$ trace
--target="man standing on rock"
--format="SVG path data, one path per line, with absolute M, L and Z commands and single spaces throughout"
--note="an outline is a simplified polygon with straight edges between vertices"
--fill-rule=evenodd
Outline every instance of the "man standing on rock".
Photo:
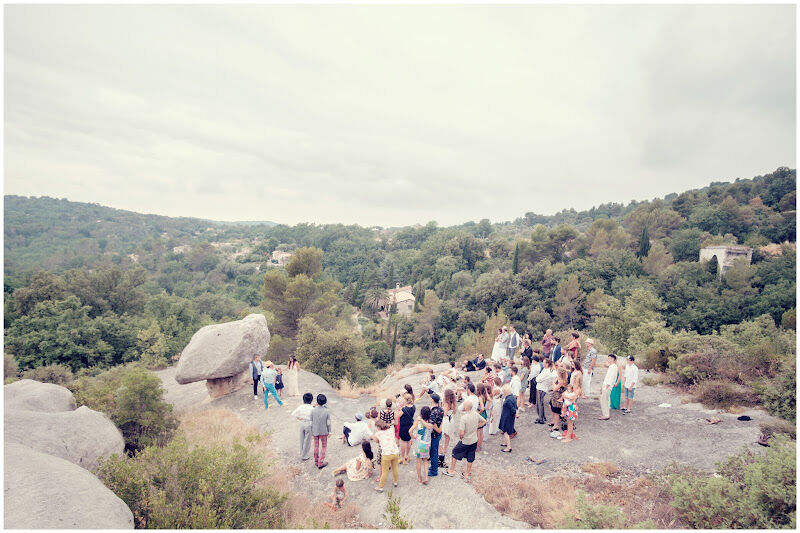
M 314 408 L 311 414 L 312 432 L 314 440 L 314 453 L 315 465 L 320 469 L 324 468 L 328 464 L 325 460 L 327 445 L 327 439 L 331 432 L 331 423 L 329 410 L 326 408 L 327 399 L 324 394 L 318 394 L 317 399 L 317 404 Z M 320 441 L 322 445 L 321 454 L 319 450 Z
M 610 417 L 610 398 L 611 390 L 615 385 L 618 379 L 618 368 L 616 362 L 617 359 L 615 354 L 607 354 L 609 364 L 605 378 L 602 387 L 600 399 L 601 413 L 603 414 L 597 419 L 602 420 L 608 420 Z
M 438 475 L 438 468 L 443 462 L 444 456 L 439 456 L 439 445 L 442 434 L 442 429 L 441 427 L 444 416 L 444 411 L 440 406 L 440 396 L 435 393 L 429 394 L 431 402 L 431 411 L 429 421 L 433 424 L 431 437 L 430 454 L 430 465 L 428 473 L 428 477 L 434 477 Z
M 312 436 L 312 428 L 311 419 L 313 396 L 311 393 L 305 393 L 302 398 L 304 403 L 299 406 L 292 412 L 292 416 L 296 417 L 300 422 L 300 454 L 303 461 L 308 460 L 311 446 Z
M 251 376 L 253 380 L 253 385 L 254 399 L 258 400 L 258 393 L 257 395 L 258 385 L 263 369 L 263 364 L 260 359 L 260 356 L 257 354 L 253 356 L 253 359 L 250 364 L 250 370 Z
M 284 404 L 279 397 L 275 388 L 275 380 L 277 373 L 272 362 L 268 360 L 264 364 L 265 367 L 262 372 L 261 377 L 261 381 L 264 393 L 264 401 L 265 409 L 268 409 L 268 393 L 271 393 L 280 406 Z
M 450 469 L 443 474 L 451 477 L 455 474 L 456 462 L 466 458 L 467 462 L 466 471 L 461 475 L 465 481 L 470 481 L 471 471 L 472 465 L 475 459 L 478 438 L 477 433 L 478 428 L 483 427 L 487 422 L 473 408 L 473 404 L 471 399 L 465 399 L 463 405 L 464 413 L 459 422 L 459 441 L 452 451 L 452 455 Z

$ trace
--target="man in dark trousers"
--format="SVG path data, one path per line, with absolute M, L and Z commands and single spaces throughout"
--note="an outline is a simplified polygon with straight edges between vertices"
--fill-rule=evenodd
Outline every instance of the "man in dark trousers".
M 443 466 L 444 456 L 440 456 L 438 452 L 442 433 L 441 427 L 444 415 L 444 411 L 440 406 L 440 398 L 438 394 L 434 393 L 429 395 L 431 402 L 431 410 L 429 422 L 433 424 L 433 430 L 431 435 L 430 454 L 430 465 L 428 475 L 430 477 L 434 477 L 438 475 L 438 470 L 439 466 Z

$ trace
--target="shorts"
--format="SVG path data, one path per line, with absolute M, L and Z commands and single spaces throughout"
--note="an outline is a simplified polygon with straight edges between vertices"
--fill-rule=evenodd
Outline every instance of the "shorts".
M 452 457 L 459 461 L 466 458 L 468 463 L 473 463 L 475 459 L 475 454 L 477 446 L 477 442 L 472 444 L 466 445 L 459 441 L 453 449 L 452 453 Z
M 555 407 L 551 401 L 550 405 L 552 413 L 560 414 L 562 409 L 562 407 Z
M 402 426 L 400 427 L 399 428 L 399 439 L 405 442 L 407 442 L 411 441 L 411 437 L 409 431 L 410 430 L 410 426 L 408 427 Z
M 635 387 L 632 388 L 625 388 L 625 398 L 628 399 L 634 399 Z

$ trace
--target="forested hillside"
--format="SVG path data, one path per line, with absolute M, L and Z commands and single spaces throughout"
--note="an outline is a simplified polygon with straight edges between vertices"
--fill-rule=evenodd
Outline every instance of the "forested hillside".
M 757 367 L 760 380 L 786 375 L 795 324 L 796 172 L 781 167 L 771 174 L 709 186 L 651 201 L 603 205 L 588 211 L 565 210 L 553 216 L 527 214 L 507 223 L 473 222 L 442 228 L 435 223 L 401 228 L 369 228 L 340 225 L 235 225 L 139 214 L 49 198 L 5 197 L 5 348 L 22 371 L 57 362 L 77 371 L 88 367 L 96 369 L 145 358 L 151 365 L 166 364 L 202 324 L 234 319 L 253 311 L 266 313 L 274 335 L 270 356 L 279 361 L 294 352 L 314 366 L 333 368 L 319 358 L 321 352 L 340 358 L 334 380 L 368 381 L 379 368 L 393 361 L 444 360 L 483 350 L 498 324 L 508 321 L 537 339 L 547 328 L 591 332 L 606 350 L 643 355 L 648 366 L 672 369 L 692 386 L 702 380 L 727 379 L 752 392 L 760 387 L 739 366 L 722 376 L 711 362 L 694 360 L 709 349 Z M 754 248 L 752 262 L 740 261 L 721 278 L 714 265 L 697 261 L 701 245 L 740 244 Z M 395 284 L 412 285 L 416 300 L 412 315 L 377 319 L 378 303 Z M 272 250 L 295 252 L 286 269 L 271 266 Z M 350 317 L 358 309 L 363 333 L 356 334 Z

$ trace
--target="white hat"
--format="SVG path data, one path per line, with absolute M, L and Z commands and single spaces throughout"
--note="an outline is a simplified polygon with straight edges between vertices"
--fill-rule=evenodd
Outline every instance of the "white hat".
M 593 339 L 589 338 L 587 338 L 585 342 L 588 344 L 594 344 L 594 343 Z

